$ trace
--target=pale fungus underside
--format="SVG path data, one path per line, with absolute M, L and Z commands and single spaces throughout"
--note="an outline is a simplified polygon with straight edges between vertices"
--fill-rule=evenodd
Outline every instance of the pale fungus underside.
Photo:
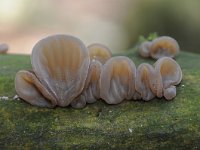
M 20 70 L 30 70 L 32 67 L 30 61 L 30 56 L 18 55 L 0 55 L 0 97 L 9 97 L 9 100 L 0 100 L 0 148 L 3 149 L 15 148 L 20 149 L 31 149 L 35 148 L 42 149 L 46 149 L 87 148 L 93 149 L 98 148 L 105 149 L 118 148 L 125 149 L 125 148 L 140 149 L 200 149 L 200 128 L 199 124 L 200 120 L 200 95 L 200 62 L 199 64 L 200 55 L 185 52 L 181 52 L 175 59 L 181 66 L 184 75 L 181 83 L 177 88 L 177 95 L 173 101 L 167 101 L 162 98 L 154 98 L 151 102 L 137 101 L 124 101 L 118 105 L 109 105 L 102 101 L 98 101 L 93 104 L 87 104 L 85 108 L 81 109 L 74 109 L 70 107 L 64 108 L 57 107 L 54 109 L 35 107 L 21 100 L 13 100 L 16 94 L 14 87 L 15 74 Z M 136 49 L 131 50 L 121 54 L 127 56 L 134 61 L 135 65 L 138 66 L 142 63 L 154 64 L 155 60 L 141 57 Z

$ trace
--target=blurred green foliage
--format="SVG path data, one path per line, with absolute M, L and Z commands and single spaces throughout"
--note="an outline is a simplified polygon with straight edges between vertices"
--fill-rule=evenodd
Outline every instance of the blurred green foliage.
M 200 52 L 200 41 L 199 43 L 200 35 L 200 28 L 199 30 L 200 22 L 199 12 L 200 5 L 200 1 L 194 0 L 189 1 L 187 0 L 167 0 L 169 1 L 163 0 L 136 0 L 130 2 L 129 8 L 127 12 L 127 17 L 125 20 L 125 26 L 130 36 L 130 45 L 133 46 L 137 41 L 137 37 L 140 35 L 148 35 L 149 33 L 156 32 L 161 36 L 164 35 L 170 36 L 176 39 L 180 45 L 181 49 L 194 52 Z
M 146 37 L 142 35 L 140 35 L 138 40 L 137 45 L 139 45 L 144 42 L 147 41 L 151 41 L 158 37 L 159 36 L 157 32 L 152 32 L 154 33 L 151 33 Z

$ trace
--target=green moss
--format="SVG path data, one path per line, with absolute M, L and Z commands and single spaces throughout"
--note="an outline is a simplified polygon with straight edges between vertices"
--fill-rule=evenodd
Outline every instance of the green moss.
M 14 148 L 21 149 L 62 149 L 66 148 L 77 149 L 83 148 L 88 149 L 93 149 L 97 148 L 104 149 L 116 149 L 114 148 L 126 149 L 130 148 L 135 149 L 192 149 L 200 149 L 200 131 L 200 112 L 200 64 L 199 62 L 200 56 L 191 53 L 181 52 L 176 59 L 181 66 L 183 71 L 183 80 L 177 88 L 177 97 L 171 101 L 167 101 L 163 99 L 155 99 L 149 102 L 137 101 L 127 101 L 117 105 L 109 105 L 101 101 L 94 104 L 87 105 L 84 109 L 74 109 L 70 107 L 50 109 L 34 107 L 22 101 L 12 100 L 13 96 L 16 94 L 14 88 L 14 78 L 17 71 L 23 69 L 31 69 L 30 60 L 29 56 L 17 55 L 4 55 L 0 56 L 0 96 L 8 96 L 9 100 L 6 101 L 0 100 L 0 149 L 10 149 Z M 139 56 L 135 49 L 119 55 L 125 55 L 131 58 L 138 65 L 143 62 L 147 62 L 153 64 L 155 61 L 151 59 L 145 59 Z

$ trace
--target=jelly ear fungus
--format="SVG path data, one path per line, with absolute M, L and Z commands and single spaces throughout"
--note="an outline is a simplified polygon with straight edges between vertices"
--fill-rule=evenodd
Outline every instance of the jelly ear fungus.
M 107 104 L 118 104 L 125 100 L 136 100 L 141 99 L 148 101 L 156 97 L 160 98 L 164 96 L 167 100 L 173 99 L 176 95 L 176 86 L 181 82 L 182 76 L 182 72 L 178 63 L 170 57 L 163 57 L 157 60 L 154 66 L 146 63 L 142 63 L 137 68 L 132 60 L 124 56 L 119 56 L 111 57 L 110 51 L 102 45 L 96 44 L 91 45 L 86 48 L 84 44 L 77 38 L 67 35 L 53 35 L 41 40 L 34 46 L 31 57 L 32 71 L 23 70 L 18 72 L 15 79 L 15 88 L 18 95 L 27 102 L 35 106 L 52 108 L 56 106 L 65 107 L 69 105 L 75 108 L 81 108 L 85 107 L 87 103 L 93 103 L 102 98 Z M 147 44 L 147 50 L 149 45 Z
M 48 99 L 44 93 L 43 95 L 40 89 L 41 85 L 48 92 L 50 96 L 53 100 L 55 104 L 52 106 L 57 105 L 63 107 L 67 106 L 79 95 L 80 95 L 84 87 L 88 72 L 90 61 L 87 48 L 85 46 L 80 40 L 74 37 L 66 35 L 54 35 L 48 37 L 41 40 L 34 46 L 31 57 L 32 68 L 34 73 L 30 76 L 26 76 L 26 78 L 22 77 L 23 73 L 18 72 L 16 77 L 16 91 L 24 100 L 29 101 L 30 96 L 22 95 L 28 93 L 22 91 L 27 87 L 20 88 L 24 86 L 34 87 L 36 92 L 37 91 L 45 98 L 43 99 Z M 40 106 L 38 101 L 41 99 L 36 98 L 31 100 L 35 105 Z M 33 79 L 30 78 L 34 78 L 38 82 L 28 82 Z M 18 82 L 18 78 L 22 81 L 27 84 L 20 84 L 23 82 Z M 46 105 L 47 107 L 50 105 Z
M 146 41 L 142 43 L 139 47 L 139 52 L 142 57 L 151 57 L 155 59 L 158 59 L 164 57 L 169 57 L 173 58 L 179 53 L 180 49 L 177 41 L 174 39 L 168 36 L 162 36 L 157 38 L 152 41 Z
M 132 99 L 135 92 L 135 87 L 136 69 L 135 64 L 129 58 L 122 56 L 116 56 L 118 57 L 113 57 L 106 62 L 102 68 L 102 69 L 100 77 L 100 94 L 101 98 L 105 100 L 108 104 L 117 104 L 121 102 L 126 99 L 127 100 Z

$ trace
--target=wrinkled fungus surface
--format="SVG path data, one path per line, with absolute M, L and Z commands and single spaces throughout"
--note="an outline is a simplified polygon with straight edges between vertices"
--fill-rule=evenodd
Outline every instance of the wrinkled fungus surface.
M 163 57 L 157 60 L 154 66 L 144 63 L 140 64 L 138 69 L 132 60 L 125 56 L 118 56 L 112 57 L 111 53 L 109 49 L 99 44 L 92 44 L 87 48 L 82 41 L 75 37 L 67 35 L 52 35 L 41 40 L 34 46 L 31 57 L 32 71 L 23 70 L 18 72 L 15 79 L 15 85 L 16 91 L 20 98 L 33 105 L 52 108 L 56 106 L 65 107 L 69 105 L 75 108 L 83 108 L 88 103 L 93 103 L 100 99 L 104 100 L 107 104 L 118 104 L 125 100 L 137 100 L 141 99 L 147 101 L 151 100 L 155 97 L 164 97 L 168 100 L 173 99 L 176 95 L 176 86 L 182 81 L 182 72 L 178 63 L 169 57 Z
M 167 36 L 162 36 L 157 38 L 152 41 L 146 41 L 142 43 L 139 47 L 139 52 L 142 57 L 153 57 L 151 58 L 158 59 L 164 57 L 169 57 L 173 58 L 179 53 L 180 49 L 177 41 L 171 37 Z

